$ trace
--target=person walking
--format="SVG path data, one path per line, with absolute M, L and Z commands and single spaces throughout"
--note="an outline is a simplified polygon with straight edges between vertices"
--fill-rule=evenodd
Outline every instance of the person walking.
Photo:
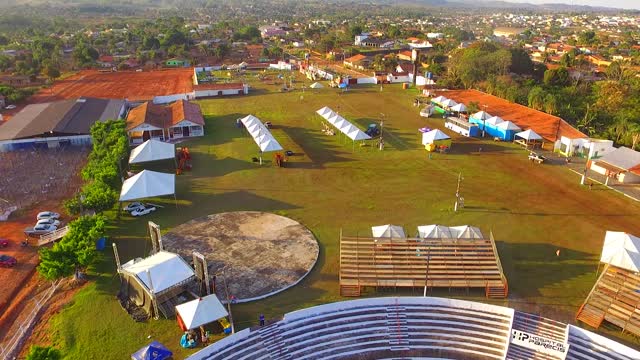
M 260 314 L 259 316 L 259 320 L 260 326 L 264 326 L 265 324 L 265 318 L 263 314 Z

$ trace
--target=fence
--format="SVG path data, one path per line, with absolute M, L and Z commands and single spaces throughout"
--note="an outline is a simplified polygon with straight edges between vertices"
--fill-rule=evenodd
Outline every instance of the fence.
M 7 332 L 4 345 L 0 349 L 0 359 L 11 359 L 17 355 L 25 341 L 29 337 L 24 337 L 33 327 L 43 308 L 51 298 L 61 283 L 62 280 L 58 280 L 52 283 L 51 287 L 47 289 L 30 300 L 31 303 L 24 309 L 28 309 L 30 304 L 31 308 L 26 314 L 26 318 L 17 321 L 11 326 L 18 329 L 10 329 L 11 331 Z

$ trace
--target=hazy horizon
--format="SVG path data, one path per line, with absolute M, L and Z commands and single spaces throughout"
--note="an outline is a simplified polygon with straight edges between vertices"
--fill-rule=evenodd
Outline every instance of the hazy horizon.
M 559 3 L 563 4 L 576 5 L 583 5 L 596 6 L 617 8 L 626 9 L 640 10 L 640 0 L 572 0 L 503 0 L 507 2 L 518 3 L 545 4 Z

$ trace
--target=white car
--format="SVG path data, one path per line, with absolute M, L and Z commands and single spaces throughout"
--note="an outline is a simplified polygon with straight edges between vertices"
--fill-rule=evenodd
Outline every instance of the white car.
M 8 110 L 16 109 L 16 105 L 9 105 L 4 108 Z
M 37 224 L 34 227 L 25 229 L 25 234 L 29 236 L 37 236 L 46 234 L 54 231 L 58 228 L 57 227 L 53 225 L 43 224 Z
M 37 220 L 48 219 L 59 219 L 61 214 L 49 211 L 45 211 L 43 212 L 38 213 L 37 218 Z
M 122 209 L 125 211 L 130 212 L 136 210 L 136 209 L 145 207 L 145 204 L 140 202 L 132 202 Z
M 36 226 L 39 225 L 43 224 L 44 225 L 52 225 L 58 227 L 60 226 L 60 221 L 56 219 L 52 218 L 45 218 L 37 221 Z
M 146 215 L 152 212 L 156 211 L 156 207 L 152 206 L 146 206 L 135 209 L 131 213 L 131 215 L 134 216 L 141 216 Z

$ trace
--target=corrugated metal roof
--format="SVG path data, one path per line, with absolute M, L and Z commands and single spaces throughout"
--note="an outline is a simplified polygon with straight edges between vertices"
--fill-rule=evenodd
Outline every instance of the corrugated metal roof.
M 629 170 L 635 167 L 640 166 L 640 152 L 638 152 L 626 147 L 621 147 L 606 154 L 596 161 L 599 162 L 603 162 L 625 170 Z
M 90 127 L 97 121 L 103 121 L 107 119 L 117 119 L 125 102 L 121 100 L 114 100 L 90 98 L 82 98 L 70 100 L 28 105 L 8 122 L 0 127 L 0 140 L 6 140 L 66 135 L 82 135 L 90 133 Z

